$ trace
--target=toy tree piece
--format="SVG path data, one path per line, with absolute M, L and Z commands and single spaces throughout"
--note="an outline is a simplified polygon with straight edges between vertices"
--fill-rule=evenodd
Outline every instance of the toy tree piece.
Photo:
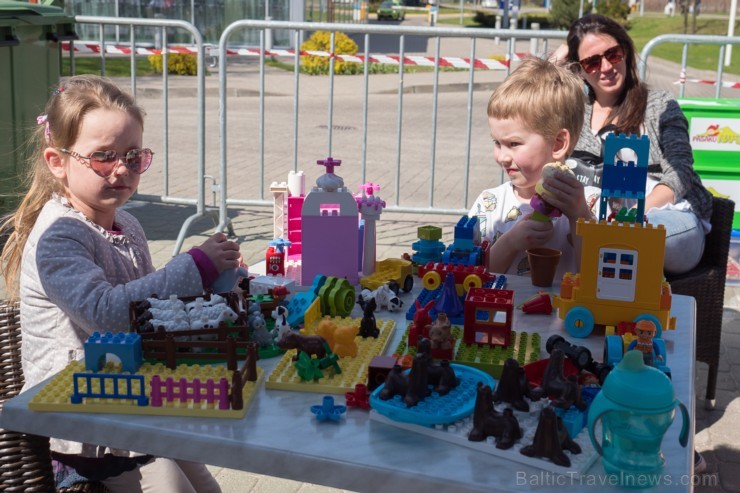
M 441 293 L 437 299 L 435 309 L 439 312 L 445 312 L 448 316 L 453 318 L 462 315 L 464 311 L 464 306 L 457 293 L 455 278 L 454 273 L 447 273 Z
M 338 405 L 334 405 L 334 398 L 331 396 L 324 396 L 321 405 L 317 405 L 311 406 L 311 412 L 315 415 L 317 420 L 321 422 L 326 421 L 339 421 L 341 417 L 346 411 L 346 406 Z
M 498 403 L 502 401 L 512 405 L 517 411 L 529 412 L 529 405 L 523 398 L 529 395 L 529 383 L 523 368 L 520 367 L 518 361 L 512 358 L 508 358 L 504 363 L 503 370 L 495 391 L 492 395 L 493 402 Z
M 327 354 L 326 349 L 328 345 L 323 337 L 316 335 L 305 336 L 295 332 L 288 332 L 282 339 L 277 342 L 278 347 L 283 350 L 296 349 L 297 353 L 292 360 L 297 361 L 301 353 L 305 353 L 309 356 L 316 355 L 318 359 L 324 358 Z
M 548 458 L 555 464 L 565 467 L 570 467 L 571 461 L 562 450 L 568 450 L 575 455 L 581 453 L 581 447 L 571 439 L 563 425 L 561 418 L 557 416 L 554 410 L 548 406 L 541 411 L 533 443 L 520 449 L 521 454 L 530 457 Z
M 542 388 L 544 392 L 551 400 L 553 405 L 567 410 L 573 404 L 581 411 L 585 410 L 587 405 L 581 397 L 580 390 L 576 376 L 572 375 L 566 378 L 564 375 L 564 367 L 565 353 L 560 349 L 555 348 L 552 352 L 543 376 L 542 383 Z
M 548 203 L 547 198 L 553 195 L 544 187 L 544 180 L 548 177 L 560 174 L 566 175 L 569 174 L 575 176 L 574 172 L 564 163 L 558 161 L 545 164 L 542 170 L 542 176 L 540 180 L 536 185 L 535 190 L 535 194 L 531 199 L 530 204 L 534 211 L 532 215 L 533 220 L 545 222 L 549 221 L 554 217 L 558 217 L 562 215 L 561 211 Z
M 326 342 L 324 342 L 324 347 L 326 354 L 325 356 L 319 359 L 319 368 L 324 369 L 329 368 L 330 366 L 334 368 L 335 373 L 340 374 L 342 373 L 341 368 L 338 363 L 339 356 L 333 353 Z
M 496 447 L 499 449 L 509 449 L 523 436 L 518 421 L 510 408 L 506 408 L 502 414 L 496 412 L 493 406 L 493 396 L 490 386 L 484 384 L 479 381 L 478 385 L 473 417 L 473 428 L 467 437 L 471 441 L 482 441 L 491 436 L 496 437 Z
M 346 403 L 347 407 L 355 407 L 367 410 L 370 409 L 370 393 L 369 393 L 366 385 L 361 383 L 355 385 L 354 391 L 345 393 Z
M 295 364 L 296 371 L 301 379 L 308 381 L 321 379 L 323 377 L 323 373 L 319 366 L 319 360 L 312 358 L 306 353 L 300 351 L 298 360 Z

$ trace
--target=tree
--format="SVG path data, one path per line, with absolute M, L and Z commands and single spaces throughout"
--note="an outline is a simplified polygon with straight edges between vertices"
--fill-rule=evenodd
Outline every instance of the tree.
M 622 24 L 627 24 L 627 19 L 630 13 L 630 9 L 629 5 L 621 0 L 600 0 L 597 5 L 597 12 L 608 17 L 609 17 Z
M 552 0 L 550 13 L 554 28 L 568 29 L 573 22 L 578 19 L 580 7 L 581 7 L 581 0 Z M 583 14 L 589 13 L 593 7 L 590 1 L 583 0 Z

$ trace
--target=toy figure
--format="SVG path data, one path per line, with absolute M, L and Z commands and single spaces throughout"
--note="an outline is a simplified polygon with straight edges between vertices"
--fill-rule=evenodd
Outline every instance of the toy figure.
M 451 333 L 451 324 L 445 312 L 440 312 L 436 320 L 432 324 L 428 326 L 428 333 L 432 349 L 443 349 L 447 350 L 452 348 L 454 340 Z
M 285 334 L 277 343 L 280 348 L 285 350 L 290 349 L 297 349 L 297 352 L 293 359 L 294 361 L 298 361 L 298 354 L 303 351 L 309 356 L 316 355 L 318 359 L 324 358 L 327 354 L 327 349 L 328 345 L 323 337 L 314 335 L 306 336 L 291 331 Z
M 431 300 L 422 307 L 418 299 L 414 301 L 415 309 L 413 322 L 409 328 L 408 342 L 409 346 L 416 346 L 420 337 L 428 337 L 427 328 L 432 322 L 432 319 L 428 312 L 434 307 L 436 300 Z
M 628 351 L 635 349 L 643 353 L 643 360 L 646 365 L 651 366 L 655 366 L 656 359 L 663 363 L 664 358 L 657 343 L 654 340 L 657 330 L 656 326 L 652 321 L 646 320 L 641 320 L 636 323 L 634 331 L 638 339 L 633 340 L 628 346 Z
M 359 335 L 364 338 L 370 337 L 377 338 L 379 334 L 375 317 L 374 312 L 377 307 L 375 299 L 371 298 L 365 305 L 360 327 Z
M 540 221 L 548 221 L 552 218 L 561 216 L 562 212 L 558 209 L 554 207 L 547 202 L 547 197 L 549 193 L 545 188 L 543 184 L 545 179 L 549 176 L 553 176 L 559 174 L 569 174 L 575 176 L 572 170 L 566 165 L 561 162 L 557 161 L 545 164 L 542 170 L 542 177 L 535 187 L 536 192 L 530 201 L 530 204 L 534 210 L 532 215 L 532 219 Z
M 478 382 L 477 392 L 473 418 L 473 427 L 468 436 L 469 441 L 482 441 L 491 436 L 496 437 L 496 448 L 501 449 L 510 449 L 523 435 L 517 419 L 514 415 L 511 408 L 506 408 L 502 413 L 498 413 L 493 407 L 493 393 L 490 386 Z

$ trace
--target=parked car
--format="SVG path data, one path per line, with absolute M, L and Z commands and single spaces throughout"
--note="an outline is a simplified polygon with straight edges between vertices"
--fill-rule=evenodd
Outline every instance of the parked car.
M 403 10 L 404 4 L 399 0 L 386 0 L 381 3 L 377 10 L 377 18 L 379 21 L 385 19 L 403 21 L 405 18 L 405 11 Z

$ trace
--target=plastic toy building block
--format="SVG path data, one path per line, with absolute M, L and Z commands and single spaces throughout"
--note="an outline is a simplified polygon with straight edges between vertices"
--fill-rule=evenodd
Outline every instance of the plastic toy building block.
M 541 336 L 537 333 L 532 333 L 511 331 L 511 343 L 508 347 L 471 344 L 461 342 L 458 346 L 454 361 L 457 363 L 477 368 L 491 375 L 495 378 L 499 378 L 503 370 L 504 363 L 509 357 L 517 360 L 520 366 L 540 360 L 541 344 Z
M 368 377 L 368 368 L 373 357 L 384 354 L 395 327 L 395 322 L 388 320 L 378 320 L 379 337 L 375 338 L 363 338 L 358 336 L 354 339 L 358 347 L 358 355 L 354 357 L 343 357 L 338 360 L 338 364 L 341 369 L 341 375 L 329 369 L 323 372 L 323 376 L 317 380 L 306 381 L 301 378 L 296 369 L 293 357 L 297 352 L 291 349 L 285 353 L 265 382 L 265 387 L 269 389 L 286 390 L 296 390 L 306 392 L 314 392 L 328 394 L 343 394 L 354 389 L 356 384 L 366 382 Z M 335 318 L 329 319 L 338 326 L 350 324 L 355 327 L 360 327 L 360 318 Z
M 321 422 L 328 421 L 338 422 L 346 411 L 348 407 L 341 405 L 335 405 L 333 396 L 324 396 L 321 405 L 317 405 L 311 406 L 311 412 L 315 415 L 317 420 Z
M 428 426 L 423 426 L 413 423 L 399 421 L 385 416 L 374 409 L 369 412 L 370 419 L 385 424 L 424 435 L 484 453 L 553 473 L 566 475 L 565 481 L 570 481 L 573 475 L 583 475 L 599 457 L 590 441 L 587 433 L 583 433 L 573 440 L 580 445 L 582 450 L 581 454 L 573 454 L 569 451 L 565 451 L 571 462 L 570 467 L 563 467 L 545 459 L 530 458 L 520 453 L 520 449 L 533 441 L 539 417 L 539 412 L 545 404 L 545 399 L 539 402 L 530 402 L 530 413 L 514 410 L 513 414 L 518 420 L 524 436 L 517 441 L 512 448 L 506 449 L 497 448 L 494 440 L 490 439 L 486 441 L 470 441 L 468 437 L 473 427 L 472 410 L 470 415 L 447 424 Z M 500 413 L 510 405 L 503 403 L 495 406 L 495 410 Z
M 476 369 L 456 364 L 450 364 L 460 383 L 447 394 L 443 396 L 433 393 L 427 397 L 418 405 L 409 408 L 400 398 L 395 397 L 388 400 L 383 400 L 378 396 L 383 389 L 383 384 L 372 392 L 370 400 L 371 406 L 376 412 L 393 420 L 426 426 L 453 423 L 472 414 L 474 408 L 478 381 L 493 386 L 494 382 L 490 376 Z
M 418 268 L 418 276 L 421 278 L 425 288 L 432 290 L 436 289 L 446 277 L 447 273 L 453 273 L 455 277 L 455 282 L 458 287 L 458 294 L 461 295 L 470 287 L 481 287 L 490 281 L 494 281 L 496 276 L 487 272 L 484 266 L 456 265 L 441 263 L 428 263 Z
M 87 387 L 86 379 L 80 382 L 79 390 L 74 390 L 74 374 L 106 376 L 97 381 L 105 380 L 105 395 L 113 395 L 113 381 L 128 375 L 121 375 L 121 366 L 110 362 L 95 374 L 85 373 L 85 364 L 82 360 L 71 363 L 51 380 L 29 403 L 29 409 L 36 411 L 81 412 L 173 416 L 212 417 L 241 419 L 244 415 L 264 377 L 262 368 L 256 367 L 256 381 L 245 381 L 241 394 L 243 405 L 240 409 L 219 409 L 218 405 L 203 399 L 192 399 L 182 402 L 178 399 L 164 406 L 156 407 L 152 405 L 154 400 L 151 396 L 151 383 L 156 377 L 162 380 L 172 379 L 174 382 L 199 380 L 204 385 L 209 380 L 219 382 L 222 378 L 232 382 L 233 373 L 222 365 L 181 365 L 172 370 L 160 363 L 155 364 L 143 363 L 134 376 L 143 378 L 150 405 L 140 405 L 137 398 L 125 399 L 98 398 L 86 395 L 96 391 L 103 395 L 103 390 Z M 71 397 L 76 392 L 84 397 L 81 404 L 72 404 Z
M 412 270 L 412 265 L 410 261 L 399 258 L 383 259 L 377 262 L 375 272 L 360 279 L 360 285 L 365 289 L 375 290 L 392 280 L 397 282 L 404 292 L 410 292 L 414 285 Z
M 304 314 L 318 297 L 313 291 L 307 291 L 303 292 L 298 292 L 289 300 L 287 305 L 288 313 L 287 322 L 292 327 L 296 327 L 304 322 Z
M 482 256 L 482 251 L 479 245 L 480 241 L 480 230 L 478 226 L 478 216 L 469 217 L 463 215 L 454 228 L 454 239 L 443 254 L 443 262 L 452 264 L 475 265 L 481 264 Z
M 367 390 L 372 391 L 385 382 L 386 377 L 397 362 L 397 358 L 394 356 L 374 356 L 371 361 L 368 369 Z
M 575 438 L 585 428 L 587 421 L 587 415 L 588 409 L 581 411 L 574 406 L 572 406 L 566 410 L 553 406 L 556 415 L 560 417 L 566 430 L 571 438 Z
M 366 385 L 360 383 L 356 384 L 354 392 L 345 392 L 346 405 L 349 407 L 354 407 L 362 409 L 369 410 L 370 406 L 369 400 L 370 398 L 370 394 Z
M 321 310 L 323 314 L 332 316 L 343 317 L 349 316 L 355 304 L 355 292 L 354 288 L 347 279 L 343 279 L 331 276 L 317 276 L 313 282 L 312 288 L 321 301 Z
M 334 276 L 347 279 L 351 285 L 357 284 L 359 271 L 357 254 L 359 246 L 358 223 L 358 208 L 354 196 L 344 186 L 343 179 L 333 173 L 334 167 L 340 165 L 342 161 L 329 158 L 316 163 L 326 167 L 327 173 L 317 178 L 317 185 L 306 195 L 301 213 L 302 221 L 302 272 L 301 285 L 309 285 L 317 275 Z
M 296 283 L 291 279 L 286 278 L 282 275 L 271 275 L 267 276 L 259 276 L 250 280 L 250 294 L 254 295 L 257 294 L 268 294 L 270 290 L 278 286 L 287 288 L 289 291 L 294 292 Z
M 142 349 L 142 343 L 140 335 L 132 332 L 126 333 L 115 333 L 107 332 L 103 334 L 97 331 L 90 335 L 84 345 L 86 369 L 90 371 L 99 371 L 105 363 L 106 354 L 111 354 L 115 355 L 120 359 L 123 370 L 132 374 L 136 372 L 143 362 Z
M 433 241 L 441 240 L 442 236 L 442 229 L 438 227 L 434 226 L 427 225 L 418 227 L 417 232 L 417 236 L 420 240 Z
M 140 375 L 132 375 L 124 374 L 108 375 L 97 373 L 75 373 L 73 376 L 73 392 L 70 399 L 71 404 L 81 404 L 85 398 L 111 399 L 126 399 L 135 400 L 138 406 L 145 406 L 149 404 L 149 400 L 146 396 L 144 377 Z M 84 387 L 88 391 L 81 391 Z
M 514 294 L 513 290 L 501 290 L 481 288 L 472 288 L 468 291 L 465 303 L 464 334 L 463 339 L 466 344 L 481 344 L 498 345 L 508 347 L 511 341 L 511 330 L 514 306 L 513 302 Z
M 412 249 L 415 253 L 411 257 L 412 261 L 417 264 L 423 265 L 429 262 L 441 262 L 443 258 L 443 254 L 447 247 L 440 241 L 434 240 L 435 241 L 422 239 L 412 243 Z

